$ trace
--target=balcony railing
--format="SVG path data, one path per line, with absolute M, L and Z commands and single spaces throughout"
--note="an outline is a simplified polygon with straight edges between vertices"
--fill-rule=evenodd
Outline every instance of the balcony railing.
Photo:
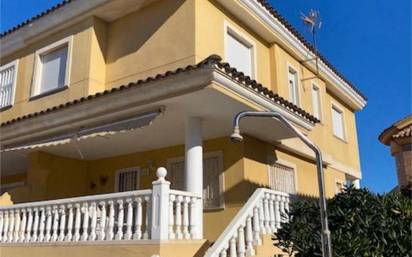
M 124 240 L 138 240 L 191 239 L 198 239 L 202 237 L 200 233 L 198 224 L 202 197 L 185 191 L 170 190 L 170 183 L 165 180 L 166 172 L 165 168 L 159 168 L 157 172 L 158 179 L 153 182 L 152 189 L 90 196 L 20 204 L 0 208 L 0 243 L 7 244 L 62 242 L 76 242 Z
M 289 195 L 285 193 L 263 188 L 258 188 L 253 194 L 215 242 L 206 252 L 205 257 L 219 257 L 254 256 L 256 253 L 256 247 L 262 244 L 262 236 L 274 233 L 280 228 L 282 224 L 288 220 L 287 214 L 289 209 Z

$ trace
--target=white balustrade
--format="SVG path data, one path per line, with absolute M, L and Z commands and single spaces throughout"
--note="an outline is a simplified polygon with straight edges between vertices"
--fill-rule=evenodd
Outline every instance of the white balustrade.
M 152 189 L 98 195 L 29 203 L 0 207 L 0 244 L 23 244 L 52 243 L 104 241 L 117 240 L 140 240 L 197 239 L 201 238 L 199 223 L 201 218 L 197 216 L 202 205 L 202 200 L 201 196 L 189 192 L 174 190 L 170 190 L 170 183 L 165 180 L 166 172 L 165 168 L 159 168 L 157 173 L 158 179 L 154 181 Z
M 255 247 L 262 244 L 262 235 L 266 235 L 271 234 L 280 228 L 281 223 L 287 221 L 283 214 L 289 210 L 289 195 L 285 193 L 263 188 L 258 188 L 253 194 L 242 208 L 232 220 L 221 235 L 207 251 L 204 257 L 238 257 L 253 256 L 257 253 Z

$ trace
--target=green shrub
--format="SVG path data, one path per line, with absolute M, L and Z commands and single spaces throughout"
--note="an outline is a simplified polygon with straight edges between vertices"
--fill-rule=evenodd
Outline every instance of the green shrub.
M 383 195 L 377 195 L 370 192 L 366 189 L 359 189 L 349 188 L 328 201 L 329 227 L 331 231 L 332 244 L 335 257 L 412 257 L 412 203 L 410 197 L 397 193 L 391 193 Z M 290 219 L 288 223 L 284 223 L 274 236 L 275 244 L 290 255 L 294 251 L 297 257 L 308 257 L 321 256 L 321 249 L 319 208 L 317 200 L 297 200 L 291 204 L 289 213 Z

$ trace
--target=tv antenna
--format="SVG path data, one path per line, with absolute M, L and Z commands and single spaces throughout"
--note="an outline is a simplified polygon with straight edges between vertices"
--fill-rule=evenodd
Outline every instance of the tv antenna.
M 316 75 L 320 74 L 319 73 L 318 63 L 319 59 L 318 55 L 317 42 L 316 38 L 318 30 L 320 30 L 322 23 L 319 11 L 311 9 L 308 14 L 309 15 L 306 15 L 301 12 L 301 19 L 303 23 L 307 28 L 307 29 L 312 35 L 312 44 L 315 57 L 307 59 L 302 61 L 302 63 L 313 61 L 315 61 L 316 69 Z M 315 77 L 311 77 L 303 79 L 301 80 L 307 80 L 315 78 L 317 78 L 317 76 L 313 76 Z

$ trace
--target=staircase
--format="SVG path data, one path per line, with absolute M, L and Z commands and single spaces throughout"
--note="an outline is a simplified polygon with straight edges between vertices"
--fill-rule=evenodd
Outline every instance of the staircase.
M 281 223 L 286 221 L 286 215 L 284 215 L 289 208 L 289 195 L 285 193 L 263 188 L 258 188 L 253 194 L 216 241 L 206 252 L 205 257 L 235 257 L 256 256 L 258 245 L 262 247 L 264 242 L 268 243 L 267 237 L 274 233 L 281 227 Z M 274 246 L 272 251 L 275 251 Z

